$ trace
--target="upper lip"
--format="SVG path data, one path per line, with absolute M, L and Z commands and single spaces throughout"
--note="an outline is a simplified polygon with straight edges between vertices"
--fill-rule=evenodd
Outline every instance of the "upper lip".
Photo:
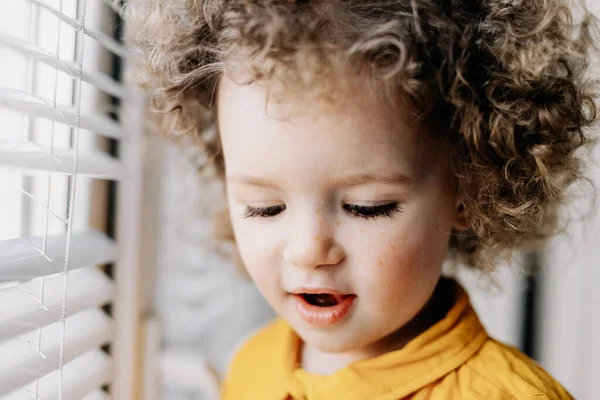
M 346 296 L 351 295 L 350 293 L 346 293 L 336 290 L 328 288 L 313 288 L 301 287 L 290 291 L 291 294 L 329 294 L 341 296 Z

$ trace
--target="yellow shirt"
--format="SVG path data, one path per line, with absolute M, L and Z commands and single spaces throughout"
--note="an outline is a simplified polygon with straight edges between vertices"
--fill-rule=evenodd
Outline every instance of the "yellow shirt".
M 372 358 L 355 362 L 330 375 L 322 376 L 309 373 L 300 368 L 298 364 L 301 340 L 283 320 L 276 320 L 250 339 L 233 359 L 228 376 L 223 385 L 223 400 L 397 400 L 401 399 L 420 400 L 430 399 L 515 400 L 555 400 L 572 399 L 569 393 L 536 363 L 514 348 L 496 341 L 488 336 L 471 306 L 466 292 L 456 283 L 456 302 L 445 317 L 414 339 L 401 349 Z

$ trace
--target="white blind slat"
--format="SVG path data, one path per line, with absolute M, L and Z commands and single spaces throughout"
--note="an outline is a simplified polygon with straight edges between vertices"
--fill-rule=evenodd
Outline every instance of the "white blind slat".
M 79 67 L 74 61 L 57 59 L 56 56 L 33 44 L 0 31 L 0 43 L 19 51 L 31 58 L 44 63 L 65 73 L 73 78 L 77 78 L 79 73 Z M 116 97 L 125 98 L 125 91 L 122 85 L 114 81 L 111 77 L 99 72 L 83 70 L 82 79 L 87 82 L 108 93 Z
M 82 400 L 110 400 L 111 396 L 106 392 L 101 390 L 97 390 L 82 398 Z
M 15 281 L 25 282 L 40 276 L 49 275 L 62 272 L 64 267 L 65 256 L 66 234 L 48 236 L 46 244 L 46 255 L 41 254 L 39 250 L 43 248 L 43 237 L 18 238 L 4 241 L 0 241 L 0 282 Z M 116 244 L 104 234 L 97 231 L 86 232 L 73 234 L 71 240 L 69 263 L 69 269 L 72 270 L 88 266 L 115 262 L 118 255 Z
M 77 122 L 77 108 L 74 106 L 70 106 L 58 104 L 54 107 L 53 102 L 42 97 L 32 94 L 6 87 L 0 87 L 0 106 L 2 106 L 21 111 L 35 117 L 41 117 L 64 124 L 68 126 L 75 126 Z M 111 138 L 120 138 L 122 134 L 121 126 L 117 123 L 108 117 L 90 110 L 81 110 L 79 122 L 80 127 Z
M 41 277 L 21 285 L 0 291 L 0 341 L 8 339 L 36 328 L 40 328 L 60 320 L 63 300 L 63 274 L 58 274 L 44 278 L 44 293 L 42 301 Z M 89 267 L 69 272 L 68 279 L 67 316 L 75 314 L 87 308 L 94 308 L 105 304 L 113 299 L 114 285 L 104 272 L 95 267 Z
M 122 341 L 121 320 L 102 311 L 102 305 L 110 305 L 117 311 L 116 297 L 124 304 L 135 304 L 135 294 L 124 296 L 120 277 L 119 284 L 97 266 L 105 264 L 121 262 L 124 254 L 132 253 L 101 232 L 90 230 L 95 220 L 109 218 L 105 203 L 96 204 L 96 182 L 85 178 L 120 181 L 126 176 L 126 184 L 120 183 L 117 194 L 121 199 L 123 187 L 129 187 L 132 179 L 140 179 L 124 168 L 131 151 L 127 150 L 113 157 L 104 150 L 107 139 L 116 139 L 122 144 L 141 132 L 133 131 L 129 113 L 123 107 L 146 108 L 116 76 L 127 69 L 132 58 L 129 51 L 113 33 L 123 5 L 122 0 L 76 0 L 60 2 L 52 0 L 0 1 L 0 67 L 3 78 L 0 89 L 0 171 L 15 172 L 19 179 L 1 186 L 20 202 L 0 201 L 0 206 L 18 216 L 0 232 L 0 400 L 56 400 L 110 400 L 112 396 L 101 389 L 106 384 L 117 392 L 134 386 L 128 363 L 134 365 L 134 358 L 125 356 L 115 361 L 117 342 Z M 138 209 L 130 200 L 127 207 L 119 207 L 120 213 Z M 109 110 L 122 117 L 122 123 L 111 118 Z M 137 269 L 136 265 L 128 261 L 125 269 Z M 112 369 L 117 361 L 120 370 L 115 374 Z M 109 102 L 109 95 L 118 99 L 118 103 Z M 101 349 L 110 344 L 110 355 Z M 144 119 L 136 116 L 135 127 Z M 113 55 L 123 62 L 116 65 Z M 123 222 L 115 217 L 117 226 Z
M 129 56 L 128 50 L 111 37 L 103 33 L 85 27 L 84 31 L 86 35 L 94 39 L 102 46 L 108 50 L 124 59 Z M 53 14 L 59 19 L 66 23 L 75 29 L 80 31 L 81 26 L 79 21 L 69 17 L 53 6 L 44 0 L 29 0 Z
M 63 392 L 63 399 L 68 400 L 84 399 L 85 400 L 110 400 L 110 396 L 104 392 L 96 389 L 110 382 L 112 366 L 110 357 L 100 350 L 96 349 L 87 352 L 70 362 L 64 365 L 63 374 L 64 381 Z M 4 396 L 0 397 L 0 400 L 31 400 L 36 398 L 31 394 L 36 393 L 36 385 L 39 400 L 56 400 L 58 397 L 58 369 L 45 376 L 40 379 L 37 386 L 34 381 Z
M 0 344 L 0 393 L 8 392 L 47 374 L 57 369 L 59 361 L 62 328 L 62 320 L 43 328 L 41 332 L 41 353 L 37 348 L 40 333 L 36 330 L 22 336 Z M 89 309 L 69 317 L 65 320 L 66 324 L 64 346 L 64 362 L 66 363 L 89 350 L 97 348 L 110 341 L 112 334 L 112 321 L 104 312 L 98 309 Z M 81 371 L 82 376 L 88 374 L 85 369 Z
M 51 154 L 48 148 L 40 146 L 36 148 L 27 144 L 25 144 L 17 149 L 9 150 L 5 150 L 0 147 L 0 166 L 4 165 L 21 169 L 25 172 L 30 173 L 35 173 L 41 171 L 48 171 L 60 174 L 73 175 L 73 161 L 76 154 L 71 150 L 55 148 Z M 117 161 L 112 157 L 104 153 L 96 151 L 91 152 L 80 152 L 78 155 L 78 176 L 85 176 L 99 179 L 114 180 L 121 180 L 121 163 Z

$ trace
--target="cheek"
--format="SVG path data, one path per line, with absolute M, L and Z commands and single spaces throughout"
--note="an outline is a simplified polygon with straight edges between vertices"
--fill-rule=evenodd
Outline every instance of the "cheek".
M 412 298 L 419 298 L 418 293 L 427 292 L 438 280 L 447 247 L 446 235 L 432 232 L 430 234 L 416 235 L 389 235 L 385 241 L 372 243 L 369 261 L 362 264 L 358 280 L 362 286 L 370 295 L 374 306 L 388 306 L 400 303 L 404 304 Z
M 278 261 L 270 243 L 263 235 L 260 240 L 256 240 L 256 236 L 248 233 L 243 229 L 239 229 L 239 235 L 245 237 L 239 242 L 238 246 L 244 266 L 250 277 L 266 300 L 274 310 L 281 312 L 281 297 L 283 293 L 281 271 L 278 267 Z
M 263 290 L 275 286 L 278 281 L 279 270 L 277 267 L 277 243 L 274 242 L 275 239 L 269 233 L 267 229 L 263 229 L 261 235 L 256 235 L 256 228 L 252 226 L 252 222 L 238 220 L 233 222 L 233 229 L 236 241 L 236 245 L 240 253 L 244 266 L 255 283 Z
M 425 271 L 423 271 L 425 265 L 422 255 L 423 255 L 421 247 L 418 243 L 405 243 L 401 245 L 391 243 L 380 252 L 375 269 L 377 273 L 372 275 L 377 277 L 376 284 L 381 292 L 385 293 L 398 290 L 407 285 L 414 285 Z

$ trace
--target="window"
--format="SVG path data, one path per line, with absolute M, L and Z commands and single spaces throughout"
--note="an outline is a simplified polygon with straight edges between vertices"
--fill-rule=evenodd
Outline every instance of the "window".
M 0 383 L 0 397 L 11 399 L 73 399 L 134 398 L 139 357 L 138 245 L 140 219 L 137 205 L 140 179 L 140 147 L 137 143 L 141 130 L 142 97 L 120 83 L 120 76 L 130 56 L 118 40 L 120 25 L 117 2 L 97 0 L 0 0 Z

